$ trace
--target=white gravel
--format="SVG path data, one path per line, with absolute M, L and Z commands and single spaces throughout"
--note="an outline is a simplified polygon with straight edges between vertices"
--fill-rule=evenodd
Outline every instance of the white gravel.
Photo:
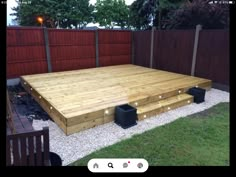
M 211 107 L 221 102 L 229 102 L 229 93 L 215 89 L 210 89 L 212 90 L 206 92 L 205 98 L 205 102 L 199 104 L 193 103 L 189 105 L 172 110 L 165 113 L 160 114 L 154 117 L 146 119 L 142 121 L 138 121 L 137 125 L 124 130 L 113 122 L 102 125 L 77 133 L 67 136 L 62 131 L 54 122 L 50 121 L 34 120 L 33 122 L 33 126 L 35 130 L 39 130 L 45 126 L 49 126 L 50 146 L 50 151 L 54 152 L 60 155 L 63 161 L 63 165 L 67 165 L 93 152 L 109 145 L 111 145 L 125 139 L 129 138 L 135 134 L 139 134 L 151 129 L 171 122 L 179 118 L 198 112 L 202 111 Z

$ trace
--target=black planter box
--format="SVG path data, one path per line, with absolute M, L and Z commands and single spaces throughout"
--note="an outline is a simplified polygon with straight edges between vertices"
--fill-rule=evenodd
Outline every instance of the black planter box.
M 116 106 L 115 111 L 115 123 L 119 125 L 120 126 L 125 129 L 135 125 L 137 124 L 136 122 L 137 116 L 136 111 L 137 113 L 137 109 L 127 104 L 123 104 L 125 105 Z
M 188 94 L 192 95 L 193 97 L 194 95 L 194 102 L 198 104 L 204 102 L 205 100 L 205 94 L 206 90 L 201 88 L 194 87 L 192 88 L 191 88 L 188 90 Z

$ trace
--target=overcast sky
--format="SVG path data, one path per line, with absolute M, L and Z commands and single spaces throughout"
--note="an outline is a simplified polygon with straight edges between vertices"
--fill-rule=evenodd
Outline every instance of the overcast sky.
M 7 25 L 11 24 L 12 26 L 13 24 L 12 19 L 16 18 L 13 16 L 11 16 L 9 15 L 15 11 L 10 10 L 12 9 L 10 8 L 17 6 L 17 2 L 16 4 L 15 0 L 7 0 Z M 126 4 L 128 5 L 133 4 L 131 3 L 135 0 L 125 0 Z M 90 0 L 91 5 L 92 4 L 95 4 L 96 0 Z

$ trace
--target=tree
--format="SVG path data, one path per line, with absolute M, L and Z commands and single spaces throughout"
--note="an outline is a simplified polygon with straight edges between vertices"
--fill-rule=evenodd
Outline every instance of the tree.
M 95 22 L 97 22 L 101 25 L 99 26 L 104 26 L 107 28 L 114 28 L 114 26 L 119 26 L 123 29 L 126 27 L 128 27 L 128 21 L 129 9 L 124 0 L 97 0 L 96 4 L 95 5 Z
M 169 29 L 195 29 L 196 25 L 200 24 L 206 29 L 213 29 L 228 28 L 229 26 L 229 6 L 226 4 L 219 4 L 221 3 L 214 4 L 208 3 L 211 1 L 201 0 L 194 0 L 191 2 L 185 3 L 182 8 L 181 8 L 177 10 L 171 14 L 172 18 L 172 19 L 167 25 Z
M 25 2 L 21 0 L 17 0 L 18 7 L 11 8 L 16 12 L 10 15 L 16 15 L 17 18 L 13 19 L 23 26 L 40 26 L 40 23 L 36 20 L 39 16 L 43 18 L 43 25 L 49 27 L 55 27 L 59 25 L 64 28 L 71 28 L 73 24 L 73 26 L 81 28 L 91 21 L 92 21 L 92 16 L 91 14 L 93 10 L 93 6 L 89 4 L 89 0 L 30 0 L 29 3 L 22 3 Z
M 150 26 L 155 26 L 159 28 L 160 29 L 165 27 L 164 23 L 161 22 L 163 21 L 167 21 L 169 17 L 168 16 L 168 12 L 169 12 L 178 8 L 182 3 L 186 1 L 187 0 L 136 0 L 131 4 L 130 8 L 131 12 L 131 16 L 132 16 L 137 18 L 132 18 L 131 25 L 138 29 L 146 29 L 152 27 Z
M 146 0 L 136 0 L 129 6 L 130 10 L 130 13 L 129 24 L 133 27 L 138 30 L 145 29 L 149 28 L 149 24 L 151 23 L 151 19 L 149 17 L 149 12 L 144 10 L 143 7 L 144 1 Z
M 66 0 L 67 5 L 68 7 L 68 11 L 63 13 L 65 13 L 65 19 L 69 19 L 67 20 L 71 22 L 69 23 L 72 24 L 77 28 L 78 24 L 80 29 L 84 27 L 90 22 L 94 19 L 92 17 L 92 13 L 94 9 L 94 7 L 93 6 L 89 4 L 89 0 Z

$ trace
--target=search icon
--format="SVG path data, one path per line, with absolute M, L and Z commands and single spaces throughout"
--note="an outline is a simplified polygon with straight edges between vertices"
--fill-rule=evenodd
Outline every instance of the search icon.
M 108 166 L 109 168 L 113 168 L 113 164 L 110 162 L 109 161 Z

